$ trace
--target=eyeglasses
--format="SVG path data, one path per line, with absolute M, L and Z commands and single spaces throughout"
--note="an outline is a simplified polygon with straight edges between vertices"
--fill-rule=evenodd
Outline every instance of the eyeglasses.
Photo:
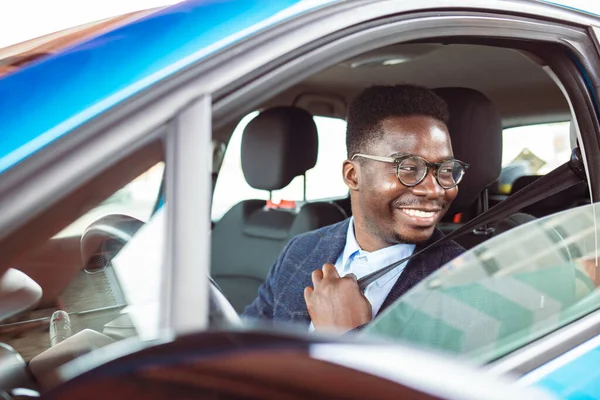
M 450 189 L 458 185 L 462 179 L 469 165 L 461 161 L 453 159 L 440 162 L 429 162 L 421 157 L 416 155 L 404 155 L 396 158 L 392 157 L 386 157 L 361 154 L 353 154 L 352 161 L 357 157 L 363 157 L 363 158 L 381 162 L 392 163 L 396 165 L 396 174 L 399 181 L 404 185 L 408 187 L 413 187 L 421 183 L 425 178 L 429 172 L 430 168 L 434 168 L 436 180 L 441 187 L 445 189 Z

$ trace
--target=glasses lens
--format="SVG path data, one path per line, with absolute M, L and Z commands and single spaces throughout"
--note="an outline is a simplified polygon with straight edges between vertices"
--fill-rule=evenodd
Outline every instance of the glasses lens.
M 423 160 L 417 157 L 410 157 L 403 160 L 399 163 L 397 167 L 397 171 L 398 179 L 405 185 L 409 186 L 413 186 L 419 183 L 427 173 L 427 166 Z
M 457 185 L 462 179 L 465 172 L 464 166 L 460 162 L 456 161 L 448 161 L 441 164 L 438 170 L 437 175 L 437 180 L 441 187 L 446 188 L 451 188 Z

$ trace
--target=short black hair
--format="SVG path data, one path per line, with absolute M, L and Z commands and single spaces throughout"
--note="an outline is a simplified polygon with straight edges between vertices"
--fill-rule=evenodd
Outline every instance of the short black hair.
M 350 105 L 347 117 L 347 133 L 346 142 L 349 159 L 355 154 L 363 151 L 368 144 L 382 135 L 381 122 L 386 119 L 392 117 L 426 116 L 436 119 L 448 126 L 449 114 L 448 107 L 445 101 L 431 90 L 424 87 L 405 84 L 390 86 L 372 86 L 366 89 L 355 98 Z

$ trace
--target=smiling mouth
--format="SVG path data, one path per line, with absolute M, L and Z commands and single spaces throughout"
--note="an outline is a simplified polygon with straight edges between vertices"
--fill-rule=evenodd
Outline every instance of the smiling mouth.
M 441 210 L 423 210 L 408 208 L 399 208 L 398 210 L 414 224 L 420 226 L 430 226 L 436 223 Z
M 410 216 L 422 218 L 430 218 L 435 216 L 439 211 L 440 210 L 430 211 L 426 211 L 414 209 L 400 209 L 402 212 Z

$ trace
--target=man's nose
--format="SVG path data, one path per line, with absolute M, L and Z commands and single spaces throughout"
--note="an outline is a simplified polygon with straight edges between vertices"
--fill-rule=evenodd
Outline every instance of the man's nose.
M 441 198 L 445 195 L 445 191 L 439 184 L 433 173 L 429 171 L 422 182 L 412 188 L 412 191 L 415 195 L 425 197 L 432 200 Z

